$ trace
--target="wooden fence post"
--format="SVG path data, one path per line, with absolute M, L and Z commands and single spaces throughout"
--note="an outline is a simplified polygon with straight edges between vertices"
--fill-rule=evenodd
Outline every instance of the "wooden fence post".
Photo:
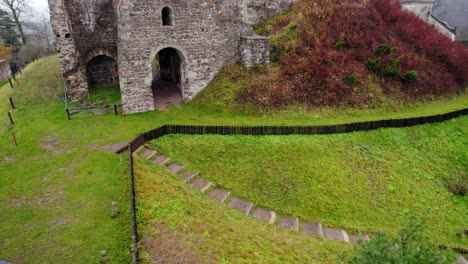
M 116 104 L 114 104 L 114 111 L 115 115 L 118 115 L 118 108 Z
M 12 126 L 16 125 L 15 124 L 11 115 L 11 113 L 9 110 L 8 115 Z
M 9 97 L 9 99 L 12 109 L 15 109 L 15 107 L 12 97 Z
M 69 109 L 67 107 L 66 111 L 68 120 L 71 120 Z
M 17 140 L 15 134 L 15 132 L 12 132 L 12 135 L 15 145 L 18 146 Z

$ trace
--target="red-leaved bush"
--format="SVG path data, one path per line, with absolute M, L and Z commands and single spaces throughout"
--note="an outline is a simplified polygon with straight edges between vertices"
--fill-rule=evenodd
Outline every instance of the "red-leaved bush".
M 287 19 L 283 18 L 273 25 L 272 32 L 277 32 L 294 22 L 297 28 L 297 40 L 294 46 L 280 56 L 281 69 L 277 79 L 270 83 L 255 83 L 240 92 L 238 98 L 242 101 L 268 107 L 276 107 L 296 103 L 304 103 L 312 105 L 351 105 L 360 107 L 374 104 L 373 92 L 369 88 L 369 82 L 376 82 L 385 94 L 402 98 L 421 98 L 461 92 L 468 83 L 468 50 L 461 45 L 452 41 L 412 14 L 403 11 L 398 0 L 371 0 L 366 4 L 358 0 L 305 0 L 298 5 Z M 368 70 L 366 64 L 369 59 L 380 58 L 382 65 L 390 65 L 397 57 L 399 62 L 394 65 L 398 73 L 389 76 Z M 392 54 L 383 56 L 375 53 L 376 48 L 384 43 L 396 49 Z M 417 79 L 412 82 L 402 82 L 402 76 L 409 71 L 417 71 Z M 293 12 L 301 12 L 300 17 Z M 350 79 L 357 80 L 350 83 Z

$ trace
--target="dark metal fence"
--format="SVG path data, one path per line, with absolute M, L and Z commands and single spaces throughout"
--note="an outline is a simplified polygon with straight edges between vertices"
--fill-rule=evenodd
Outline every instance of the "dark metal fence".
M 170 134 L 207 135 L 205 134 L 228 135 L 309 135 L 332 134 L 345 133 L 374 130 L 382 128 L 394 128 L 409 127 L 419 125 L 442 122 L 468 114 L 468 108 L 444 114 L 421 117 L 360 122 L 345 124 L 318 126 L 215 126 L 193 125 L 165 125 L 142 134 L 136 138 L 126 147 L 118 151 L 118 154 L 128 149 L 130 157 L 130 170 L 132 194 L 132 217 L 134 248 L 133 254 L 134 259 L 134 263 L 139 263 L 137 222 L 136 217 L 134 178 L 133 153 L 147 142 Z

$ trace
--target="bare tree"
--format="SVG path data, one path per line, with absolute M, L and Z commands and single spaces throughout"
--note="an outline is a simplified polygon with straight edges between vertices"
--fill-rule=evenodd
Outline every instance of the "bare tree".
M 30 9 L 29 5 L 27 4 L 27 0 L 0 0 L 0 2 L 7 10 L 13 21 L 16 25 L 20 34 L 23 44 L 26 44 L 27 40 L 23 29 L 23 17 L 27 15 L 29 13 Z

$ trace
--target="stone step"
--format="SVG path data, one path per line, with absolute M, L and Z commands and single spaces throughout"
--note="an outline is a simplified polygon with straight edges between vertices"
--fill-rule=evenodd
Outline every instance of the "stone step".
M 253 212 L 253 217 L 268 222 L 269 224 L 273 224 L 274 223 L 276 219 L 276 215 L 275 211 L 273 211 L 261 208 L 255 208 Z
M 159 155 L 152 161 L 155 163 L 160 166 L 162 166 L 166 164 L 166 163 L 170 161 L 170 158 L 163 155 Z
M 280 220 L 280 226 L 282 226 L 284 228 L 291 229 L 297 232 L 299 231 L 299 219 L 297 218 L 285 217 L 281 219 Z
M 228 205 L 241 211 L 247 216 L 251 213 L 250 212 L 254 205 L 254 203 L 247 201 L 234 197 L 233 197 Z
M 319 237 L 324 238 L 324 231 L 321 223 L 303 223 L 302 228 L 303 226 L 303 233 L 307 235 L 315 236 Z
M 354 244 L 358 242 L 359 238 L 360 239 L 363 241 L 370 241 L 370 239 L 368 235 L 348 235 L 350 242 Z
M 172 163 L 168 165 L 167 168 L 172 174 L 176 174 L 182 170 L 187 166 L 183 165 L 179 165 L 175 163 Z
M 346 231 L 342 230 L 335 229 L 329 228 L 324 228 L 323 230 L 326 238 L 330 240 L 341 241 L 348 243 L 350 243 L 350 240 Z
M 141 156 L 147 159 L 147 160 L 151 159 L 154 155 L 156 155 L 157 152 L 156 151 L 146 147 L 138 154 Z
M 198 189 L 203 193 L 207 191 L 212 185 L 214 183 L 210 182 L 209 182 L 203 179 L 196 179 L 198 180 L 194 181 L 192 185 Z
M 230 194 L 230 192 L 226 192 L 219 189 L 215 189 L 209 193 L 209 196 L 217 200 L 221 203 L 222 203 L 227 199 Z
M 186 172 L 182 173 L 179 177 L 183 180 L 184 180 L 185 183 L 188 183 L 193 179 L 199 175 L 199 172 Z

